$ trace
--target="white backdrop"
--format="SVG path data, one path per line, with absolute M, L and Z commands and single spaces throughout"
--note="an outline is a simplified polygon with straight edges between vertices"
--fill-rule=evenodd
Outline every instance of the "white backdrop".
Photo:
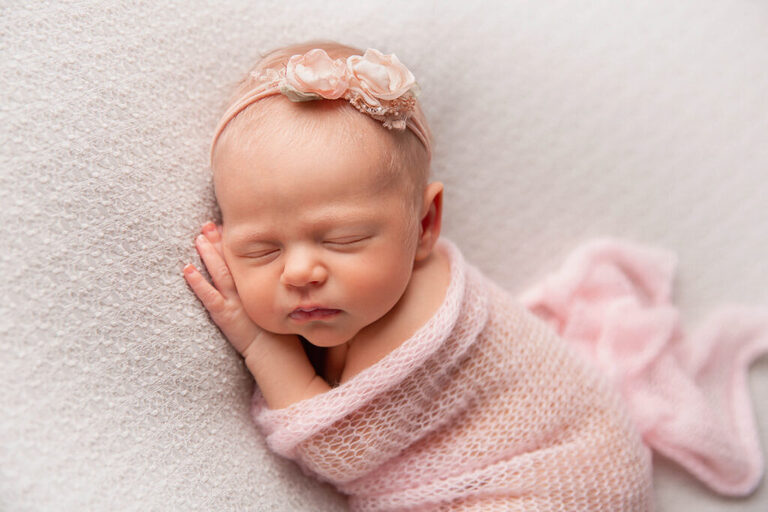
M 0 7 L 0 262 L 4 283 L 0 297 L 0 511 L 129 510 L 340 510 L 342 499 L 269 452 L 247 414 L 252 378 L 182 280 L 181 267 L 197 258 L 191 241 L 202 223 L 217 216 L 206 162 L 209 139 L 231 88 L 264 49 L 317 37 L 395 53 L 415 72 L 436 140 L 433 176 L 446 184 L 444 233 L 462 248 L 467 258 L 515 293 L 556 267 L 576 244 L 596 234 L 621 236 L 675 250 L 681 258 L 676 293 L 689 328 L 720 302 L 768 303 L 768 223 L 763 202 L 768 195 L 768 65 L 768 2 L 743 0 L 480 2 L 321 1 L 135 2 L 128 1 L 5 2 Z M 768 507 L 768 483 L 746 501 L 721 499 L 663 460 L 654 469 L 660 511 L 765 511 Z M 764 448 L 768 445 L 768 358 L 761 359 L 749 374 Z

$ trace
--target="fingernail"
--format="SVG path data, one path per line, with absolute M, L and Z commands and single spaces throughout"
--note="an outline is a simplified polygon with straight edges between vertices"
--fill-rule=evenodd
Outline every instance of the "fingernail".
M 186 274 L 190 274 L 194 271 L 194 267 L 192 264 L 188 264 L 183 268 L 183 272 Z
M 199 243 L 201 243 L 205 240 L 206 240 L 205 236 L 201 234 L 196 237 L 196 241 Z

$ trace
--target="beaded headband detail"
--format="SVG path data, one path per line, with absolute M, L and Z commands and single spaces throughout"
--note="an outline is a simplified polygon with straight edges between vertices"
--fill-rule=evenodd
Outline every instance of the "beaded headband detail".
M 345 99 L 362 112 L 380 121 L 389 129 L 404 130 L 408 119 L 414 111 L 416 95 L 420 92 L 413 75 L 398 59 L 394 54 L 386 55 L 374 49 L 368 49 L 363 56 L 353 55 L 344 60 L 332 59 L 323 49 L 312 49 L 305 54 L 291 56 L 284 69 L 269 69 L 264 72 L 251 74 L 256 81 L 265 83 L 269 87 L 279 87 L 280 93 L 293 101 L 308 101 L 320 99 Z

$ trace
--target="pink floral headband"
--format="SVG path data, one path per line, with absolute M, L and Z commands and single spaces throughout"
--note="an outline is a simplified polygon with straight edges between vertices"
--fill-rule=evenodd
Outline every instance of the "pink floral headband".
M 428 127 L 416 100 L 419 88 L 412 73 L 402 64 L 394 54 L 386 55 L 374 49 L 367 49 L 363 56 L 353 55 L 345 59 L 332 59 L 323 49 L 313 49 L 302 55 L 292 55 L 283 69 L 270 68 L 250 75 L 254 78 L 254 88 L 250 90 L 227 110 L 220 121 L 212 141 L 210 152 L 211 161 L 216 142 L 226 126 L 238 113 L 256 101 L 270 95 L 282 94 L 292 101 L 307 101 L 323 99 L 345 99 L 361 112 L 381 122 L 385 128 L 397 130 L 411 129 L 423 144 L 431 157 L 431 139 Z

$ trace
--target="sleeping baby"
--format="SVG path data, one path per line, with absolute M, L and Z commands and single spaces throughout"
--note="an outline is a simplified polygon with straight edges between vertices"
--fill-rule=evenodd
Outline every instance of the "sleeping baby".
M 394 56 L 325 41 L 282 48 L 264 56 L 239 86 L 216 131 L 211 149 L 215 194 L 221 210 L 221 225 L 206 224 L 195 244 L 213 282 L 209 283 L 191 263 L 183 269 L 187 282 L 256 379 L 252 415 L 274 452 L 294 460 L 308 474 L 330 483 L 347 496 L 352 510 L 644 511 L 653 509 L 650 452 L 621 388 L 585 355 L 587 351 L 561 337 L 567 321 L 555 318 L 543 299 L 523 305 L 466 262 L 455 245 L 440 237 L 444 185 L 430 180 L 431 134 L 416 97 L 419 91 L 412 73 Z

